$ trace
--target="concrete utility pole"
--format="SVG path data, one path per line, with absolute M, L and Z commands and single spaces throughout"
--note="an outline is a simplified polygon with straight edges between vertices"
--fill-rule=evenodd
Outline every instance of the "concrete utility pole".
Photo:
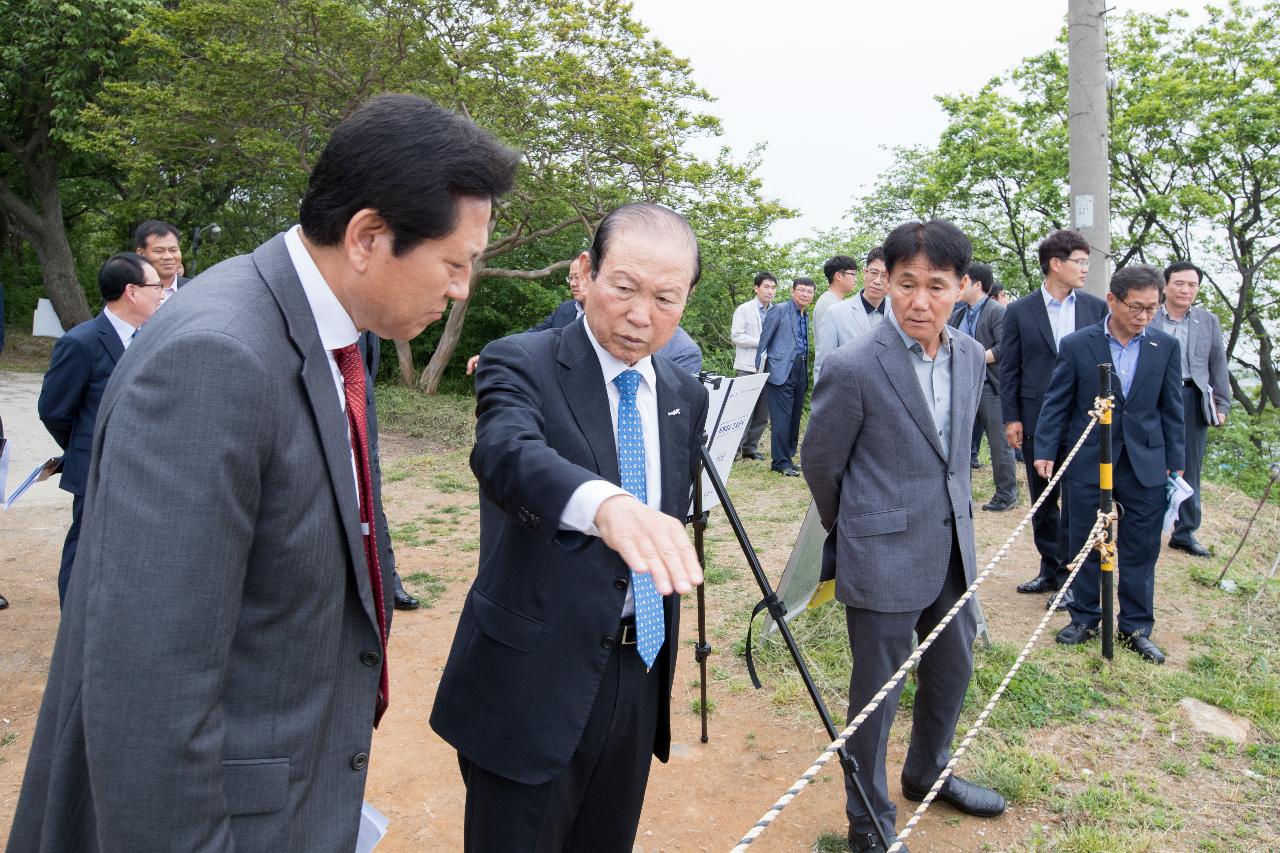
M 1104 21 L 1105 0 L 1068 0 L 1069 116 L 1069 171 L 1071 223 L 1091 243 L 1090 268 L 1085 290 L 1101 297 L 1106 293 L 1110 277 L 1109 117 L 1107 82 L 1107 51 Z

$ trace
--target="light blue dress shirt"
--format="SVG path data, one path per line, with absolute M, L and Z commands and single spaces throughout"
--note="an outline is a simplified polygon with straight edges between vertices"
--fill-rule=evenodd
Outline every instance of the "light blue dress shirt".
M 1113 364 L 1120 379 L 1121 389 L 1124 396 L 1128 397 L 1139 359 L 1142 345 L 1145 340 L 1146 334 L 1145 328 L 1127 343 L 1123 345 L 1111 335 L 1109 328 L 1111 315 L 1109 312 L 1104 320 L 1104 330 L 1109 346 Z
M 891 311 L 886 311 L 887 320 L 894 328 L 911 355 L 910 360 L 923 396 L 936 428 L 944 459 L 949 458 L 949 445 L 951 410 L 951 340 L 948 328 L 943 326 L 941 342 L 935 357 L 930 358 L 919 343 L 906 334 Z
M 1062 338 L 1076 330 L 1076 294 L 1073 289 L 1064 300 L 1060 301 L 1053 297 L 1046 288 L 1042 286 L 1041 293 L 1044 300 L 1049 320 L 1054 335 L 1055 351 L 1059 346 Z

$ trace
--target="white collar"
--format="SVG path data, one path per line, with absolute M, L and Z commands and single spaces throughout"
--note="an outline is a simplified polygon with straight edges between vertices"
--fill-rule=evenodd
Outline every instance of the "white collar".
M 120 338 L 123 345 L 127 348 L 129 342 L 137 328 L 115 314 L 109 308 L 109 306 L 104 306 L 103 311 L 106 315 L 112 326 Z
M 1041 292 L 1046 307 L 1055 302 L 1060 305 L 1064 305 L 1074 304 L 1076 293 L 1075 289 L 1070 290 L 1065 299 L 1058 301 L 1048 290 L 1042 283 Z
M 358 340 L 359 332 L 351 318 L 336 297 L 301 240 L 300 225 L 295 225 L 285 233 L 285 242 L 293 265 L 304 290 L 316 323 L 322 345 L 328 351 L 337 350 L 354 343 Z
M 584 316 L 582 322 L 588 338 L 597 356 L 606 384 L 610 385 L 618 375 L 629 369 L 633 369 L 640 373 L 643 382 L 647 384 L 648 388 L 656 392 L 656 378 L 652 362 L 652 356 L 646 356 L 638 361 L 633 365 L 628 365 L 610 353 L 599 344 Z

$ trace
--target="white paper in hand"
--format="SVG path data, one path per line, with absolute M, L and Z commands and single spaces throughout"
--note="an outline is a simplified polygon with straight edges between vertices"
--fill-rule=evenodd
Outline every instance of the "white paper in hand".
M 365 800 L 362 804 L 361 817 L 355 853 L 371 853 L 385 835 L 390 820 Z
M 1171 474 L 1167 481 L 1166 489 L 1168 497 L 1167 507 L 1163 522 L 1163 532 L 1167 535 L 1171 535 L 1177 520 L 1179 509 L 1182 502 L 1193 495 L 1194 491 L 1181 475 Z

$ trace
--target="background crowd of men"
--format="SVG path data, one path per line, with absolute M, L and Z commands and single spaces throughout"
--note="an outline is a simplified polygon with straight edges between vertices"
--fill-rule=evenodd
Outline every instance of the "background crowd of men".
M 104 312 L 58 340 L 39 401 L 40 416 L 64 450 L 61 486 L 75 496 L 58 585 L 63 614 L 8 850 L 215 850 L 348 852 L 354 848 L 373 732 L 392 702 L 387 636 L 402 595 L 382 504 L 374 394 L 377 336 L 409 340 L 467 295 L 472 267 L 486 245 L 493 202 L 511 187 L 519 156 L 466 119 L 415 96 L 379 96 L 341 123 L 314 168 L 296 226 L 185 284 L 177 230 L 156 220 L 139 226 L 135 251 L 110 257 L 98 276 Z M 1127 267 L 1114 276 L 1105 302 L 1082 292 L 1090 248 L 1075 231 L 1054 232 L 1039 245 L 1043 287 L 1005 306 L 990 266 L 974 262 L 969 239 L 948 221 L 899 224 L 862 261 L 839 255 L 823 266 L 827 287 L 814 308 L 815 281 L 797 277 L 780 305 L 775 276 L 762 272 L 732 320 L 736 372 L 769 374 L 739 451 L 757 461 L 765 422 L 772 422 L 770 469 L 806 481 L 828 535 L 822 576 L 834 579 L 853 656 L 849 713 L 855 714 L 975 579 L 971 469 L 982 434 L 989 443 L 997 493 L 982 508 L 1000 513 L 1019 503 L 1014 451 L 1021 451 L 1032 498 L 1041 494 L 1095 405 L 1098 362 L 1116 367 L 1115 494 L 1128 510 L 1120 524 L 1120 642 L 1151 662 L 1164 660 L 1154 642 L 1154 571 L 1167 478 L 1181 471 L 1197 489 L 1205 428 L 1225 418 L 1229 403 L 1218 321 L 1194 304 L 1201 273 L 1191 264 Z M 490 343 L 475 360 L 477 423 L 471 464 L 480 492 L 480 553 L 429 721 L 458 754 L 466 850 L 630 851 L 653 758 L 668 759 L 681 596 L 703 581 L 685 526 L 708 407 L 699 350 L 678 325 L 702 270 L 696 234 L 680 213 L 644 202 L 614 209 L 568 268 L 571 295 L 540 327 Z M 920 801 L 943 770 L 973 666 L 974 606 L 966 607 L 921 659 L 902 794 Z M 1040 571 L 1020 592 L 1054 592 L 1092 525 L 1099 458 L 1092 442 L 1035 518 Z M 887 788 L 886 745 L 899 695 L 895 690 L 850 740 L 870 803 L 848 781 L 846 807 L 853 850 L 884 852 L 875 827 L 892 839 L 897 815 Z M 1085 643 L 1097 629 L 1097 560 L 1080 574 L 1059 643 Z M 996 816 L 1006 807 L 998 792 L 952 776 L 938 796 L 967 815 Z M 1197 554 L 1198 502 L 1181 515 L 1171 544 Z M 811 420 L 800 443 L 812 362 Z

